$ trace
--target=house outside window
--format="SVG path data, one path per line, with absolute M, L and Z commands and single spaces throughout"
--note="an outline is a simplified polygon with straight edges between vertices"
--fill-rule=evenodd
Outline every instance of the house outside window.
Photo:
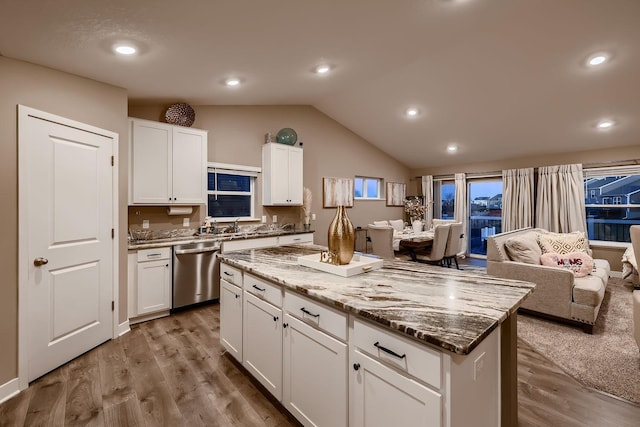
M 207 215 L 218 221 L 251 220 L 255 220 L 256 179 L 259 168 L 246 166 L 215 163 L 208 164 Z
M 362 177 L 356 176 L 354 182 L 354 199 L 366 200 L 368 199 L 373 200 L 377 200 L 382 199 L 381 189 L 382 189 L 382 178 Z
M 622 166 L 620 167 L 584 169 L 584 176 L 585 194 L 592 195 L 595 191 L 596 197 L 588 197 L 585 201 L 588 238 L 591 240 L 613 242 L 630 242 L 629 227 L 634 224 L 640 224 L 640 166 Z
M 434 180 L 434 210 L 433 212 L 434 218 L 445 219 L 454 219 L 455 191 L 455 182 L 452 180 Z

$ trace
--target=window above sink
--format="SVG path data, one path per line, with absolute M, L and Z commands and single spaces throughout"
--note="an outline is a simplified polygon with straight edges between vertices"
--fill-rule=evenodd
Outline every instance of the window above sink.
M 257 176 L 261 169 L 257 167 L 219 163 L 208 163 L 207 193 L 207 215 L 219 222 L 241 220 L 255 220 L 256 196 L 256 182 Z

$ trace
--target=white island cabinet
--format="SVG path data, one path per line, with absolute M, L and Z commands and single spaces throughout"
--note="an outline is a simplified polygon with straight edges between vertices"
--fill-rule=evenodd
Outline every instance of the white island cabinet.
M 263 193 L 263 205 L 270 206 L 282 205 L 280 206 L 302 205 L 303 185 L 303 152 L 302 148 L 276 143 L 263 144 L 262 153 Z
M 345 312 L 326 302 L 313 299 L 278 284 L 255 275 L 242 268 L 228 266 L 223 260 L 221 272 L 232 268 L 237 275 L 242 269 L 244 295 L 242 318 L 228 315 L 227 301 L 222 296 L 221 319 L 221 341 L 235 358 L 239 354 L 230 350 L 228 331 L 239 331 L 240 321 L 243 336 L 233 338 L 242 345 L 241 359 L 244 367 L 304 426 L 386 427 L 392 425 L 434 427 L 455 427 L 462 426 L 493 427 L 506 424 L 501 421 L 501 365 L 501 324 L 480 341 L 469 354 L 460 355 L 412 338 L 353 312 Z M 236 286 L 229 295 L 236 301 Z
M 207 131 L 138 119 L 130 119 L 130 205 L 171 205 L 175 204 L 190 205 L 206 203 L 207 179 Z
M 220 268 L 220 340 L 223 346 L 238 362 L 242 363 L 243 353 L 243 307 L 242 272 L 239 270 L 225 264 L 222 264 Z
M 291 292 L 286 291 L 285 296 L 285 321 L 283 325 L 284 343 L 284 371 L 283 404 L 304 426 L 326 426 L 343 427 L 348 425 L 348 410 L 347 359 L 348 347 L 346 343 L 347 325 L 347 315 Z

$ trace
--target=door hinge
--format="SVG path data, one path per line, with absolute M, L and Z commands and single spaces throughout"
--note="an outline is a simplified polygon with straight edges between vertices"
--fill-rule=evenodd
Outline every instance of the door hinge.
M 115 160 L 114 161 L 114 156 L 111 156 L 111 165 L 114 166 Z
M 113 228 L 111 230 L 111 236 L 113 240 L 115 236 L 115 232 Z
M 112 301 L 111 306 L 112 311 L 116 310 L 115 309 L 115 301 Z

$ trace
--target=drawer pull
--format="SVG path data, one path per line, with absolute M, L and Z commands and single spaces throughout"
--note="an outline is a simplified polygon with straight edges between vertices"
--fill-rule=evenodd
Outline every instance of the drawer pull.
M 147 255 L 148 259 L 150 257 L 157 257 L 163 255 L 160 253 L 152 253 Z
M 300 238 L 294 238 L 293 241 L 299 241 L 302 239 Z
M 379 342 L 375 342 L 377 343 L 374 343 L 374 346 L 380 350 L 386 353 L 401 359 L 404 359 L 406 356 L 406 354 L 401 355 L 391 350 L 386 348 L 379 344 Z
M 266 288 L 261 288 L 254 284 L 252 287 L 261 292 L 265 292 L 266 290 Z
M 227 272 L 229 271 L 224 271 L 224 273 L 225 275 L 233 277 L 235 275 L 232 273 Z
M 305 308 L 304 307 L 300 309 L 302 312 L 310 316 L 317 318 L 321 315 L 319 314 L 315 314 L 309 311 Z

